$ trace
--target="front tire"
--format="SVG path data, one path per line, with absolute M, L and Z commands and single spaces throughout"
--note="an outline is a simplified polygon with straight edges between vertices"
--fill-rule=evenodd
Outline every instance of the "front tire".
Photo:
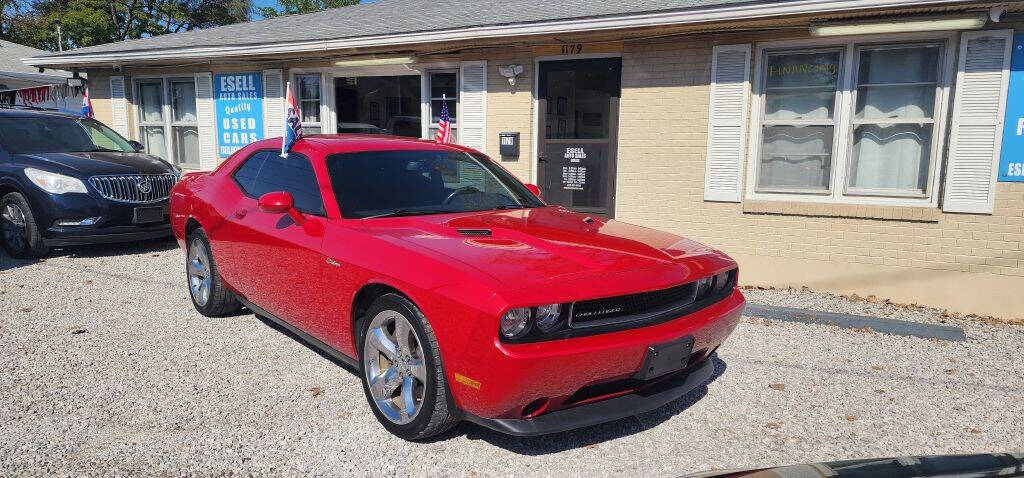
M 400 295 L 391 293 L 381 296 L 371 305 L 362 321 L 360 348 L 361 352 L 361 373 L 366 397 L 378 421 L 391 433 L 406 440 L 419 440 L 442 433 L 458 423 L 451 401 L 436 336 L 424 315 L 412 302 Z
M 186 277 L 191 299 L 197 311 L 207 317 L 218 317 L 233 313 L 240 309 L 240 305 L 233 293 L 226 288 L 220 276 L 205 232 L 201 229 L 197 229 L 188 235 L 186 255 Z
M 44 256 L 49 252 L 50 248 L 44 243 L 30 207 L 25 198 L 20 193 L 12 192 L 0 198 L 0 243 L 10 256 L 17 259 L 29 259 Z

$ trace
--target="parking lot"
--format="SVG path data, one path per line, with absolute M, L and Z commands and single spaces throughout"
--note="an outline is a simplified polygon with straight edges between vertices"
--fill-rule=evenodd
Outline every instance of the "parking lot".
M 183 255 L 170 240 L 130 245 L 95 246 L 61 250 L 42 261 L 23 262 L 0 255 L 0 460 L 0 475 L 244 474 L 325 475 L 565 476 L 590 475 L 674 476 L 703 470 L 890 455 L 1010 451 L 1024 449 L 1024 368 L 1020 355 L 1024 327 L 940 316 L 941 311 L 900 307 L 880 302 L 849 303 L 846 299 L 807 291 L 749 291 L 748 298 L 762 303 L 847 311 L 963 327 L 969 340 L 959 343 L 894 336 L 815 325 L 745 319 L 717 355 L 715 377 L 705 386 L 660 410 L 600 426 L 532 439 L 509 437 L 467 423 L 428 443 L 407 443 L 386 433 L 367 407 L 358 376 L 248 312 L 230 318 L 206 319 L 194 311 L 183 282 Z

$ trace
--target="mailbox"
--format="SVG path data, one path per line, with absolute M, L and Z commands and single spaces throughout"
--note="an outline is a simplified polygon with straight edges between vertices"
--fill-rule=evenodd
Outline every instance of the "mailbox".
M 500 132 L 499 136 L 500 154 L 503 159 L 517 159 L 520 152 L 519 140 L 520 132 Z

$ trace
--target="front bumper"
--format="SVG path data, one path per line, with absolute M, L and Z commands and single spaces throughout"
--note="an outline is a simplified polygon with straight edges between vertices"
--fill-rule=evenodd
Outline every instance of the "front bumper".
M 537 421 L 548 415 L 570 417 L 582 412 L 568 411 L 626 395 L 632 395 L 647 385 L 631 382 L 643 366 L 650 346 L 665 344 L 687 337 L 694 338 L 689 364 L 706 364 L 710 356 L 729 336 L 740 321 L 746 299 L 738 289 L 723 299 L 700 310 L 663 323 L 614 332 L 560 340 L 519 344 L 504 344 L 492 335 L 492 346 L 467 348 L 466 360 L 449 370 L 449 382 L 458 408 L 479 423 L 504 431 L 508 423 L 515 424 L 513 430 L 529 431 L 531 427 L 514 420 Z M 584 422 L 591 424 L 641 412 L 649 403 L 652 408 L 659 406 L 658 399 L 642 400 L 635 398 L 619 402 L 624 411 L 620 414 L 604 414 L 600 420 Z M 694 388 L 681 386 L 673 392 L 657 395 L 664 398 L 662 404 Z M 537 424 L 538 430 L 553 428 Z M 562 422 L 568 419 L 549 419 Z M 544 404 L 538 412 L 538 403 Z
M 686 370 L 671 375 L 641 388 L 629 394 L 553 412 L 528 419 L 488 419 L 466 413 L 466 420 L 503 433 L 518 436 L 534 436 L 561 432 L 599 424 L 635 415 L 656 409 L 686 394 L 700 386 L 712 376 L 715 368 L 712 359 L 706 359 Z
M 45 244 L 49 246 L 67 246 L 89 244 L 137 241 L 168 237 L 172 235 L 168 213 L 168 200 L 149 203 L 123 203 L 95 197 L 96 193 L 55 195 L 39 192 L 31 201 L 35 218 Z M 158 221 L 135 224 L 135 208 L 164 208 L 163 220 Z M 101 217 L 97 224 L 86 226 L 57 226 L 56 220 L 78 220 L 90 217 Z

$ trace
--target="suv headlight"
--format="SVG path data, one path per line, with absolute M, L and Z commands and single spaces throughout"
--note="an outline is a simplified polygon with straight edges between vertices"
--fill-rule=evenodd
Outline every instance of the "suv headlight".
M 87 193 L 87 190 L 83 182 L 76 178 L 31 168 L 25 168 L 24 172 L 29 179 L 37 186 L 45 191 L 53 194 L 76 193 Z

